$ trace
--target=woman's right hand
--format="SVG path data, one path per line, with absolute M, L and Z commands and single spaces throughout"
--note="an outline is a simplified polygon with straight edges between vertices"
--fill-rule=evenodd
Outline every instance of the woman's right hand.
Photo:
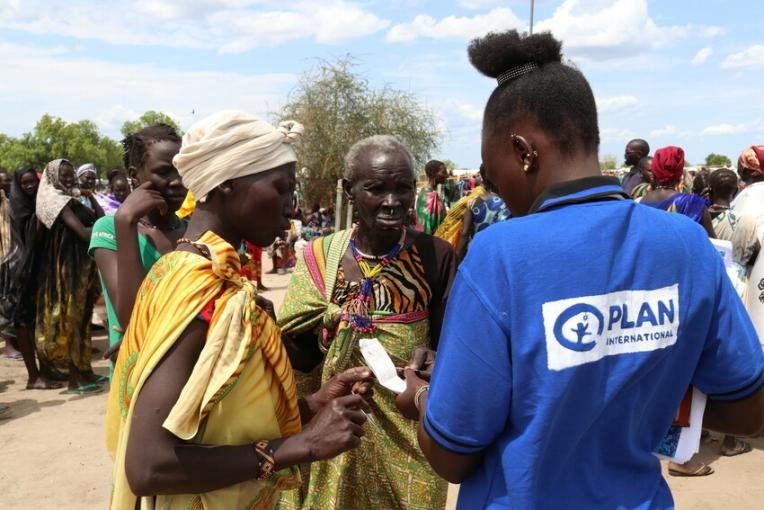
M 168 207 L 166 202 L 159 192 L 155 190 L 151 182 L 145 182 L 139 186 L 131 193 L 128 196 L 118 209 L 114 219 L 124 218 L 131 223 L 135 223 L 141 218 L 154 209 L 158 209 L 162 215 L 167 213 Z
M 367 419 L 364 412 L 371 412 L 368 404 L 361 395 L 351 394 L 333 400 L 322 408 L 304 427 L 301 433 L 308 449 L 312 460 L 326 460 L 334 457 L 344 452 L 358 447 L 364 434 L 363 425 Z

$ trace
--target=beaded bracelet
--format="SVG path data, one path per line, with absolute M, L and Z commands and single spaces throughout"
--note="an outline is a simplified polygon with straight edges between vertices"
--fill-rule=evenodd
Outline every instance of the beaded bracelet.
M 418 412 L 421 412 L 420 405 L 421 407 L 421 401 L 420 403 L 421 398 L 424 393 L 429 391 L 430 386 L 429 384 L 425 384 L 418 389 L 414 396 L 414 403 L 416 408 Z
M 259 463 L 259 473 L 256 479 L 259 480 L 265 480 L 271 477 L 274 471 L 275 461 L 273 452 L 268 441 L 260 441 L 254 444 L 253 444 Z

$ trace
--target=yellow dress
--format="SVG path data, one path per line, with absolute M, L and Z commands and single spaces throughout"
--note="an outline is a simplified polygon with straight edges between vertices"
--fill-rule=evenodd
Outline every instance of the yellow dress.
M 178 437 L 191 443 L 223 445 L 249 444 L 258 440 L 291 436 L 299 432 L 301 427 L 294 376 L 276 324 L 255 303 L 256 291 L 252 283 L 239 277 L 239 256 L 235 249 L 211 232 L 206 232 L 195 245 L 206 248 L 210 255 L 209 259 L 193 253 L 176 251 L 165 255 L 154 265 L 141 286 L 115 368 L 106 417 L 107 448 L 114 460 L 111 509 L 134 510 L 137 498 L 130 490 L 125 473 L 125 457 L 135 401 L 150 374 L 191 322 L 211 300 L 216 300 L 205 345 L 191 374 L 163 426 Z M 271 509 L 280 491 L 299 486 L 299 472 L 295 468 L 278 472 L 267 481 L 252 480 L 202 494 L 163 495 L 141 499 L 141 509 L 206 509 L 210 510 Z

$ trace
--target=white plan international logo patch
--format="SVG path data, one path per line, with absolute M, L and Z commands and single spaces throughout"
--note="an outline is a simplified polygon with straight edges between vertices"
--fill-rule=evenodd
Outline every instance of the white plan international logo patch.
M 656 350 L 670 346 L 676 342 L 679 325 L 679 299 L 678 284 L 654 290 L 632 290 L 615 292 L 607 294 L 566 299 L 544 303 L 542 309 L 549 369 L 557 371 L 597 361 L 607 356 Z

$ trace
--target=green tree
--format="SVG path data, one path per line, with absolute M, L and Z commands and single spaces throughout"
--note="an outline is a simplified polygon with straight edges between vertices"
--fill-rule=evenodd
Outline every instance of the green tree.
M 727 156 L 720 154 L 711 153 L 706 157 L 705 162 L 706 166 L 717 167 L 731 167 L 731 160 Z
M 609 154 L 605 155 L 602 161 L 600 161 L 600 170 L 615 170 L 617 166 L 617 159 L 615 155 Z
M 0 139 L 0 168 L 11 171 L 25 164 L 31 164 L 41 171 L 50 160 L 61 158 L 69 159 L 74 165 L 93 163 L 102 175 L 109 167 L 121 165 L 122 150 L 117 142 L 100 134 L 96 125 L 91 121 L 87 120 L 71 123 L 46 114 L 37 123 L 33 131 L 24 134 L 17 139 L 3 135 Z
M 409 147 L 418 165 L 422 166 L 438 147 L 440 135 L 436 116 L 413 95 L 386 86 L 374 90 L 365 78 L 355 72 L 353 58 L 347 56 L 334 62 L 322 61 L 304 74 L 278 115 L 278 119 L 294 119 L 305 125 L 305 135 L 296 148 L 299 160 L 301 189 L 308 204 L 318 203 L 329 205 L 335 194 L 336 182 L 342 175 L 345 156 L 352 144 L 365 137 L 377 134 L 390 134 L 396 136 Z
M 458 166 L 454 161 L 447 159 L 442 160 L 446 167 L 449 171 L 454 170 L 458 168 Z
M 162 123 L 172 126 L 181 136 L 183 133 L 178 122 L 170 116 L 164 113 L 150 110 L 140 116 L 137 120 L 124 122 L 120 130 L 123 136 L 136 132 L 146 127 Z

